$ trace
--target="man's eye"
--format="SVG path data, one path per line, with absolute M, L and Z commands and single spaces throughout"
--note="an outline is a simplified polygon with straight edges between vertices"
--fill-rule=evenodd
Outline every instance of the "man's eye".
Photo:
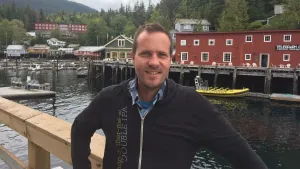
M 160 53 L 157 55 L 161 58 L 166 58 L 167 56 L 168 55 L 164 53 Z
M 142 55 L 140 56 L 146 56 L 144 57 L 148 56 L 152 55 L 148 52 L 144 52 L 140 54 Z

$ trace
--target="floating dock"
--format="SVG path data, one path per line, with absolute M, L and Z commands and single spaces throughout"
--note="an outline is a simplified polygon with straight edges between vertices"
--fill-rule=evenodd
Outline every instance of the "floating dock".
M 247 97 L 262 98 L 269 99 L 270 98 L 270 94 L 259 93 L 255 92 L 250 92 L 245 96 Z
M 21 88 L 5 87 L 0 87 L 0 97 L 2 97 L 8 99 L 25 99 L 42 98 L 48 98 L 55 97 L 56 93 L 57 92 L 45 90 L 37 90 L 35 89 L 29 90 Z
M 270 99 L 273 100 L 285 101 L 300 102 L 300 95 L 286 94 L 284 94 L 274 93 L 270 95 Z

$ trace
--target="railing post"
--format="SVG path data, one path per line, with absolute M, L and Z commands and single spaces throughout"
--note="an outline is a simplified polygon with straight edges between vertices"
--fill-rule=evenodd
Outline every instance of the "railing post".
M 50 169 L 50 153 L 45 150 L 39 146 L 29 140 L 28 141 L 28 165 L 29 169 Z

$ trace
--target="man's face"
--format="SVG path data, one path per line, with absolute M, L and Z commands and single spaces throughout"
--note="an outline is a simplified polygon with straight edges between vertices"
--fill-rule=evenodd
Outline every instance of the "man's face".
M 171 43 L 167 35 L 163 33 L 159 32 L 149 33 L 145 31 L 138 36 L 137 41 L 137 49 L 135 54 L 133 54 L 133 63 L 135 67 L 136 74 L 140 84 L 149 89 L 156 89 L 161 87 L 163 81 L 167 78 L 171 62 L 171 58 L 169 50 Z

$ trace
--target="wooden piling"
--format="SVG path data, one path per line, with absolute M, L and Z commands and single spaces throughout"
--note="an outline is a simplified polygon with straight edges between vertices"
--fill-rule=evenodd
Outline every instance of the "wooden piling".
M 184 79 L 184 72 L 183 65 L 181 65 L 180 72 L 180 84 L 183 85 Z
M 214 83 L 214 87 L 217 87 L 217 83 L 218 75 L 218 69 L 216 65 L 215 72 Z
M 125 78 L 123 79 L 127 80 L 128 78 L 128 62 L 126 62 L 125 73 Z
M 112 66 L 112 70 L 111 68 L 112 74 L 112 79 L 111 77 L 112 81 L 112 84 L 114 84 L 115 72 L 115 66 Z
M 105 65 L 106 67 L 105 62 L 103 62 L 102 65 L 102 87 L 106 86 L 105 85 Z
M 264 89 L 264 93 L 266 94 L 270 94 L 271 84 L 272 75 L 271 70 L 272 69 L 268 68 L 266 70 L 265 80 Z
M 115 82 L 113 83 L 117 84 L 119 80 L 118 76 L 119 72 L 119 62 L 117 62 L 116 66 L 115 79 L 114 78 Z
M 130 71 L 130 78 L 134 78 L 134 68 L 131 68 Z
M 298 93 L 298 80 L 297 69 L 294 69 L 293 78 L 293 94 L 297 95 Z
M 237 72 L 237 68 L 235 67 L 233 72 L 233 76 L 232 89 L 235 89 L 236 88 L 236 84 Z
M 202 77 L 201 76 L 201 66 L 198 66 L 198 76 Z
M 123 71 L 124 67 L 123 66 L 119 69 L 121 69 L 120 74 L 120 80 L 122 83 L 123 79 Z

